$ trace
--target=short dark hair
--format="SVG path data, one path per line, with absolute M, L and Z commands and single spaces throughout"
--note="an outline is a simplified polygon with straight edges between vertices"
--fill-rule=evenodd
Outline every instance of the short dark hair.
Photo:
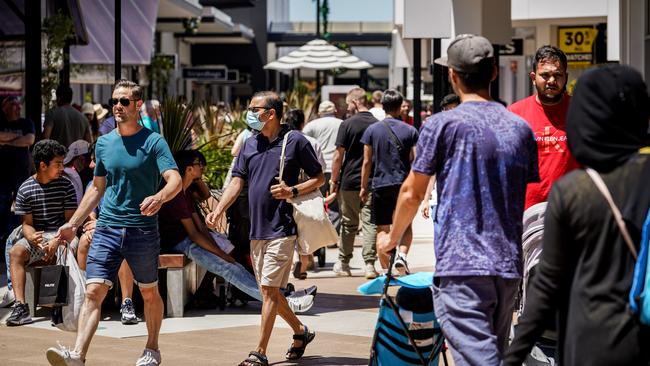
M 174 158 L 178 167 L 180 175 L 184 176 L 188 167 L 193 165 L 194 160 L 198 158 L 199 162 L 205 165 L 206 161 L 202 153 L 197 150 L 179 150 L 174 154 Z
M 459 77 L 463 85 L 471 92 L 487 89 L 491 82 L 495 63 L 495 59 L 492 57 L 482 59 L 478 64 L 478 71 L 474 73 L 466 73 L 455 70 L 454 71 Z
M 265 107 L 271 109 L 275 110 L 276 115 L 279 120 L 283 117 L 283 107 L 284 109 L 283 103 L 279 95 L 272 91 L 262 91 L 254 94 L 252 98 L 263 98 L 265 102 Z
M 533 69 L 536 73 L 539 62 L 548 61 L 555 61 L 559 62 L 563 69 L 566 71 L 568 66 L 567 58 L 564 52 L 558 48 L 554 46 L 548 45 L 544 45 L 537 50 L 534 59 Z
M 142 99 L 142 90 L 141 86 L 134 82 L 129 80 L 123 79 L 121 79 L 116 82 L 113 89 L 114 90 L 118 88 L 126 88 L 131 90 L 132 95 L 133 99 L 138 100 Z
M 62 104 L 66 104 L 71 103 L 73 95 L 73 92 L 70 86 L 66 85 L 59 85 L 56 90 L 56 93 L 57 103 Z
M 448 105 L 453 104 L 460 104 L 461 102 L 459 96 L 453 93 L 450 93 L 444 97 L 440 103 L 440 108 L 443 108 Z
M 305 121 L 305 117 L 304 113 L 301 109 L 293 108 L 288 111 L 286 116 L 285 121 L 289 126 L 291 130 L 301 130 L 304 125 Z
M 381 99 L 381 103 L 384 111 L 394 111 L 399 110 L 404 99 L 401 93 L 394 89 L 385 90 Z
M 33 152 L 33 157 L 35 169 L 38 171 L 41 162 L 45 163 L 47 167 L 55 157 L 65 156 L 67 152 L 66 147 L 54 140 L 49 139 L 45 139 L 38 142 L 34 145 Z

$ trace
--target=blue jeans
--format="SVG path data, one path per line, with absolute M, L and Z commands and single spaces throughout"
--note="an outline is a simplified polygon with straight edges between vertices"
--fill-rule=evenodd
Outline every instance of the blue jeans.
M 475 365 L 500 366 L 507 343 L 513 312 L 515 296 L 518 289 L 519 279 L 506 279 L 494 276 L 455 276 L 434 278 L 433 294 L 435 313 L 448 346 L 451 351 L 456 366 L 470 366 Z
M 260 301 L 262 300 L 261 294 L 257 283 L 254 276 L 250 273 L 239 263 L 230 263 L 218 256 L 202 248 L 188 238 L 186 238 L 175 246 L 173 250 L 180 253 L 184 253 L 187 257 L 191 259 L 201 266 L 207 269 L 208 271 L 221 277 L 248 295 Z
M 86 272 L 87 284 L 94 283 L 103 283 L 111 287 L 124 258 L 130 267 L 137 285 L 144 288 L 157 286 L 160 246 L 158 227 L 123 227 L 119 228 L 113 227 L 98 226 L 95 231 L 88 255 Z

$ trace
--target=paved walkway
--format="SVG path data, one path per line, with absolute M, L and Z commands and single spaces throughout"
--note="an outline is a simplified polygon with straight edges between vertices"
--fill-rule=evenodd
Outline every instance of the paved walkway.
M 301 320 L 318 333 L 316 339 L 307 349 L 306 355 L 302 360 L 289 362 L 284 359 L 284 354 L 291 341 L 291 330 L 279 317 L 268 348 L 269 362 L 273 365 L 367 365 L 370 346 L 376 319 L 378 296 L 361 296 L 355 289 L 364 282 L 360 250 L 357 246 L 352 265 L 353 278 L 337 278 L 330 269 L 337 258 L 337 249 L 327 249 L 327 266 L 309 274 L 309 279 L 302 281 L 290 279 L 297 287 L 318 286 L 318 293 L 314 307 L 306 314 L 300 316 Z M 184 318 L 164 319 L 161 332 L 160 343 L 164 365 L 236 365 L 255 347 L 258 336 L 261 303 L 252 302 L 243 308 L 228 308 L 224 311 L 214 310 L 189 310 Z M 65 346 L 73 346 L 74 334 L 50 327 L 48 319 L 39 318 L 34 324 L 15 328 L 0 327 L 0 365 L 47 365 L 44 355 L 45 350 L 59 341 Z M 91 345 L 87 365 L 132 365 L 141 352 L 146 339 L 146 328 L 144 323 L 125 327 L 119 322 L 118 313 L 110 314 L 101 322 Z M 433 271 L 433 255 L 429 222 L 416 219 L 415 224 L 416 239 L 409 257 L 411 270 L 416 271 Z M 5 317 L 9 309 L 0 309 L 0 316 Z

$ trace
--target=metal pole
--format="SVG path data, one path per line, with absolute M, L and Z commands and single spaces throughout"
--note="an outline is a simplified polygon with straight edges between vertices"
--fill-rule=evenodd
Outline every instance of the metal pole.
M 413 118 L 414 127 L 419 130 L 421 125 L 421 91 L 421 39 L 416 37 L 413 41 L 413 56 L 414 60 L 413 71 Z
M 42 134 L 41 115 L 42 108 L 41 89 L 41 3 L 40 1 L 25 1 L 25 14 L 30 14 L 25 19 L 25 109 L 26 117 L 32 120 L 35 126 L 37 141 Z
M 433 68 L 433 112 L 435 113 L 440 112 L 440 104 L 444 95 L 445 91 L 443 90 L 444 80 L 444 67 L 440 65 L 434 63 Z M 433 61 L 441 56 L 441 38 L 433 38 Z
M 407 93 L 408 75 L 408 68 L 402 68 L 402 91 L 403 95 L 406 95 Z
M 320 38 L 320 7 L 321 5 L 320 0 L 316 0 L 316 38 Z
M 121 0 L 115 0 L 115 26 L 114 30 L 115 44 L 115 80 L 116 82 L 121 79 Z

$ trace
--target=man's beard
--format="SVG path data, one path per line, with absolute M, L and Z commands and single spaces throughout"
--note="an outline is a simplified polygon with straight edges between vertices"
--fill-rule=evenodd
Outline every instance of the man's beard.
M 543 104 L 550 104 L 548 105 L 556 104 L 560 102 L 564 96 L 566 92 L 566 86 L 561 89 L 561 93 L 558 94 L 554 96 L 547 96 L 544 92 L 540 92 L 539 88 L 537 91 L 539 101 Z

